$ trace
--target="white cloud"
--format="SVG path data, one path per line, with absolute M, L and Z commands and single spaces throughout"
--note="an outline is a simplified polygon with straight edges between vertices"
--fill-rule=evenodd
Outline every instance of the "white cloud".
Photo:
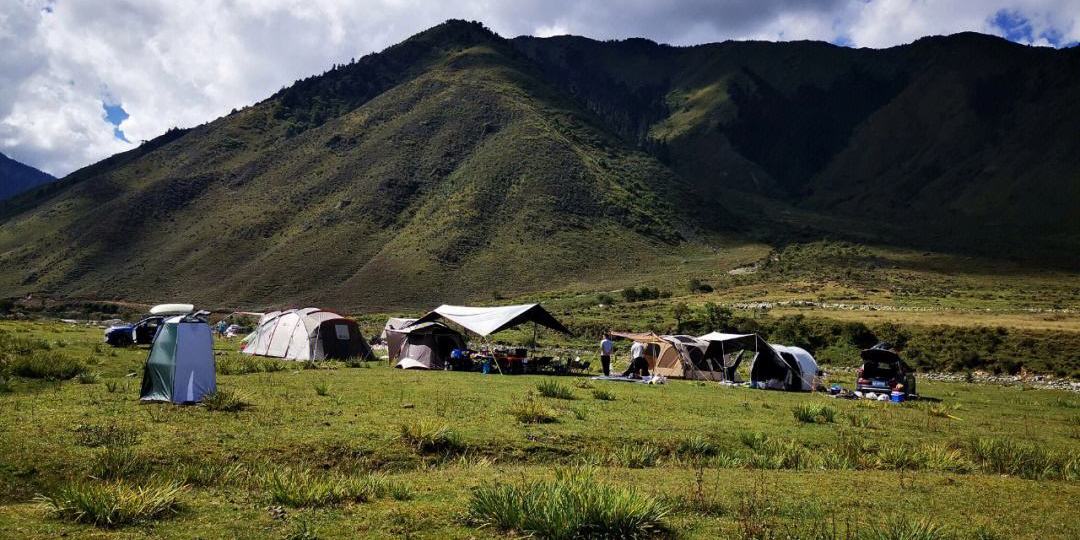
M 1036 45 L 1080 40 L 1080 0 L 633 0 L 613 1 L 539 0 L 431 2 L 416 0 L 123 0 L 7 0 L 0 9 L 0 152 L 59 175 L 133 146 L 113 136 L 113 125 L 104 118 L 103 102 L 120 103 L 130 116 L 120 126 L 130 141 L 149 139 L 174 126 L 194 126 L 261 99 L 295 80 L 387 46 L 449 18 L 478 19 L 504 36 L 576 34 L 603 39 L 643 37 L 678 45 L 733 39 L 821 39 L 877 47 L 909 42 L 921 36 L 970 30 L 1004 34 L 991 20 L 1001 10 L 1016 11 L 1031 26 L 1031 38 L 1013 37 Z

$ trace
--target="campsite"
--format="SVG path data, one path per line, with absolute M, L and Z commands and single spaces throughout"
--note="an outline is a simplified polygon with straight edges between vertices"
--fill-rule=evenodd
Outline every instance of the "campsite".
M 294 2 L 81 2 L 25 0 L 0 6 L 0 539 L 343 540 L 1078 540 L 1080 533 L 1080 1 L 846 0 L 838 2 L 532 2 Z
M 50 347 L 41 353 L 84 359 L 91 375 L 64 381 L 19 379 L 14 392 L 0 394 L 0 425 L 8 436 L 0 438 L 3 493 L 0 520 L 21 538 L 47 538 L 97 529 L 103 537 L 198 538 L 226 533 L 234 538 L 371 537 L 452 538 L 503 537 L 507 530 L 476 513 L 485 489 L 541 488 L 553 473 L 589 476 L 588 484 L 655 502 L 663 529 L 693 538 L 865 538 L 1070 538 L 1080 533 L 1074 510 L 1080 499 L 1080 460 L 1076 457 L 1078 395 L 1028 387 L 920 381 L 921 393 L 934 399 L 896 403 L 828 399 L 827 394 L 765 391 L 708 381 L 670 379 L 662 385 L 608 383 L 589 378 L 392 368 L 381 354 L 374 361 L 294 361 L 241 353 L 241 338 L 213 340 L 219 396 L 203 405 L 139 404 L 139 378 L 149 350 L 145 347 L 103 348 L 100 328 L 53 322 L 0 322 L 0 340 Z M 104 486 L 143 486 L 167 491 L 161 515 L 134 528 L 119 523 L 96 526 L 47 517 L 33 498 L 40 489 L 90 475 Z M 378 336 L 381 323 L 362 317 L 363 335 Z M 898 536 L 923 527 L 931 527 L 924 536 Z

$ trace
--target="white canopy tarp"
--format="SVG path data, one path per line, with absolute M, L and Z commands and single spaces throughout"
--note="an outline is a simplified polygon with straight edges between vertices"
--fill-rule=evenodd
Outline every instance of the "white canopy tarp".
M 485 337 L 511 327 L 527 322 L 533 322 L 566 334 L 571 333 L 539 304 L 525 304 L 518 305 L 495 307 L 479 307 L 442 305 L 413 323 L 415 325 L 441 318 L 449 320 L 480 336 Z

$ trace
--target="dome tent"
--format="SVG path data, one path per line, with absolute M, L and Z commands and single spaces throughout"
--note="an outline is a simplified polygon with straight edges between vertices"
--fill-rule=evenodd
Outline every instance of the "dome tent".
M 396 367 L 404 369 L 443 369 L 444 365 L 450 361 L 451 352 L 455 349 L 466 349 L 466 344 L 461 334 L 441 323 L 431 322 L 399 329 L 387 330 L 389 359 Z
M 175 403 L 188 403 L 201 401 L 203 397 L 216 391 L 216 377 L 210 325 L 197 315 L 181 315 L 165 318 L 157 332 L 145 365 L 140 397 L 141 401 L 165 401 Z
M 338 314 L 316 308 L 308 308 L 271 312 L 264 315 L 255 331 L 245 339 L 241 353 L 302 361 L 372 357 L 371 349 L 361 335 L 357 323 Z

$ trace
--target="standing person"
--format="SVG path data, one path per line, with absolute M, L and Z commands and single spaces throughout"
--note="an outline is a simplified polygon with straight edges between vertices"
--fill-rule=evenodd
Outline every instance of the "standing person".
M 610 369 L 611 357 L 614 345 L 610 338 L 609 334 L 605 333 L 600 343 L 599 352 L 603 373 L 605 377 L 610 376 Z
M 630 348 L 630 354 L 631 360 L 628 369 L 623 373 L 623 377 L 636 378 L 647 376 L 649 375 L 648 364 L 644 357 L 644 345 L 636 340 Z

